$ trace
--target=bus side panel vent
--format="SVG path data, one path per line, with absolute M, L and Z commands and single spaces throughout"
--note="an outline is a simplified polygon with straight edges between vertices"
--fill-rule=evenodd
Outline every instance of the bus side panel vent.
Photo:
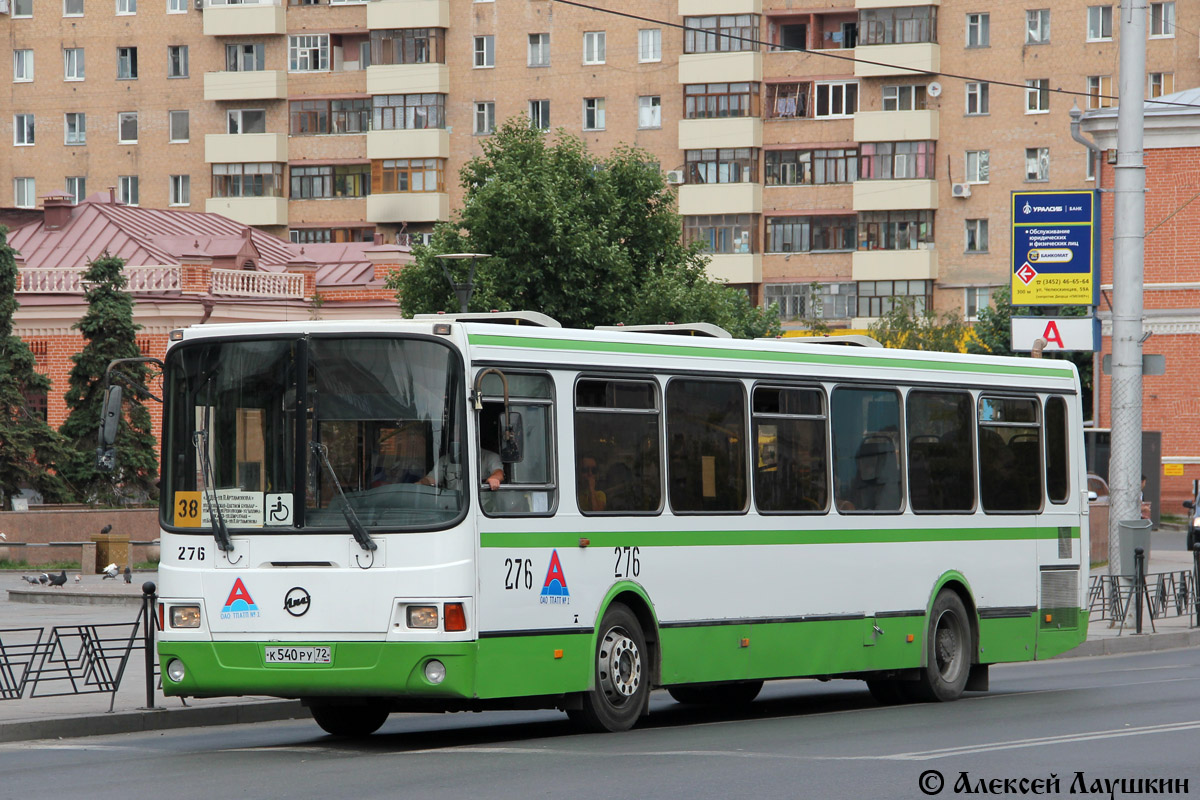
M 1045 570 L 1041 572 L 1041 600 L 1039 612 L 1039 627 L 1043 629 L 1078 628 L 1079 602 L 1078 598 L 1079 570 L 1060 570 Z
M 1069 559 L 1072 557 L 1072 528 L 1069 526 L 1058 526 L 1058 558 Z

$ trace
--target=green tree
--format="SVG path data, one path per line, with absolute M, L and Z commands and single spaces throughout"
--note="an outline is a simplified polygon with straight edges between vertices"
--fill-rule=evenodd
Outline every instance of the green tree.
M 460 310 L 437 253 L 487 253 L 490 257 L 477 260 L 470 311 L 536 309 L 572 328 L 623 322 L 627 324 L 713 322 L 740 336 L 770 335 L 778 330 L 778 314 L 753 307 L 743 293 L 708 279 L 704 270 L 707 260 L 697 244 L 684 245 L 673 196 L 658 166 L 645 151 L 621 145 L 604 159 L 590 154 L 581 138 L 559 131 L 552 137 L 513 118 L 482 143 L 484 153 L 468 162 L 459 176 L 465 191 L 464 205 L 453 221 L 436 225 L 430 246 L 413 248 L 416 262 L 388 278 L 406 314 Z M 458 281 L 465 281 L 469 265 L 460 260 L 444 263 Z
M 961 352 L 963 348 L 963 340 L 968 336 L 968 328 L 957 312 L 945 312 L 939 316 L 932 308 L 918 309 L 915 300 L 909 297 L 896 297 L 890 309 L 869 326 L 870 334 L 886 347 L 928 351 Z
M 27 411 L 26 393 L 47 393 L 51 386 L 50 380 L 35 371 L 35 359 L 25 342 L 13 335 L 13 319 L 19 305 L 15 297 L 17 276 L 15 252 L 7 243 L 7 229 L 0 227 L 0 508 L 11 507 L 11 497 L 26 485 L 39 491 L 47 502 L 60 502 L 69 496 L 68 486 L 54 470 L 63 453 L 62 438 L 40 417 Z
M 120 358 L 135 358 L 141 355 L 135 338 L 140 326 L 133 322 L 133 300 L 125 291 L 124 259 L 106 255 L 91 262 L 85 274 L 88 311 L 73 327 L 82 333 L 87 342 L 82 352 L 74 354 L 66 399 L 70 412 L 60 431 L 71 448 L 59 468 L 83 498 L 90 502 L 112 505 L 122 504 L 130 499 L 155 498 L 158 469 L 150 415 L 133 387 L 145 385 L 149 371 L 139 364 L 123 366 L 120 371 L 131 379 L 125 383 L 123 412 L 116 443 L 116 468 L 112 473 L 99 471 L 96 466 L 97 435 L 102 413 L 105 374 L 110 361 Z

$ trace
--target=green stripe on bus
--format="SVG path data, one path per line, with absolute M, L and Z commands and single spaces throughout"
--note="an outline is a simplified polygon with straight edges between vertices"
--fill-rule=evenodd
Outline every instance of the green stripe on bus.
M 725 546 L 827 544 L 864 544 L 920 542 L 1039 540 L 1054 540 L 1058 538 L 1058 527 L 1018 527 L 1014 528 L 960 528 L 881 530 L 804 530 L 640 531 L 618 532 L 613 531 L 485 532 L 480 533 L 481 546 L 485 548 L 562 548 L 579 546 L 580 538 L 589 539 L 589 546 L 609 547 L 618 546 Z M 1071 539 L 1080 538 L 1080 528 L 1071 528 Z
M 750 350 L 664 344 L 576 340 L 485 334 L 473 334 L 468 337 L 471 344 L 481 346 L 503 346 L 521 348 L 668 356 L 686 356 L 700 358 L 738 359 L 809 364 L 898 368 L 953 372 L 1071 378 L 1073 374 L 1069 369 L 1049 366 L 1020 366 L 980 363 L 944 362 L 913 359 L 802 353 L 780 351 Z

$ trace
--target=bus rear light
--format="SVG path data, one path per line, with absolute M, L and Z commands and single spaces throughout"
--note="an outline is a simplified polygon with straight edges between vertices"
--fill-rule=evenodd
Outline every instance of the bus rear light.
M 465 612 L 463 603 L 446 603 L 444 611 L 444 623 L 446 632 L 457 632 L 466 631 L 467 627 L 465 617 Z
M 198 605 L 188 605 L 186 606 L 170 606 L 170 620 L 172 628 L 200 628 L 200 609 Z
M 409 628 L 420 629 L 436 629 L 438 626 L 438 611 L 437 606 L 414 606 L 407 607 L 407 623 Z

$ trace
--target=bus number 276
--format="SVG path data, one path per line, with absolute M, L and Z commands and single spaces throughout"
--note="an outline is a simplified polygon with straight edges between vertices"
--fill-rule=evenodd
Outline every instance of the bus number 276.
M 505 590 L 514 590 L 522 588 L 522 583 L 526 590 L 533 587 L 532 559 L 516 558 L 518 559 L 506 558 L 505 563 L 506 572 L 505 585 Z
M 614 578 L 620 578 L 637 577 L 640 572 L 640 563 L 639 558 L 640 548 L 636 546 L 631 547 L 627 546 L 623 547 L 614 547 L 614 554 L 616 558 L 614 569 Z

